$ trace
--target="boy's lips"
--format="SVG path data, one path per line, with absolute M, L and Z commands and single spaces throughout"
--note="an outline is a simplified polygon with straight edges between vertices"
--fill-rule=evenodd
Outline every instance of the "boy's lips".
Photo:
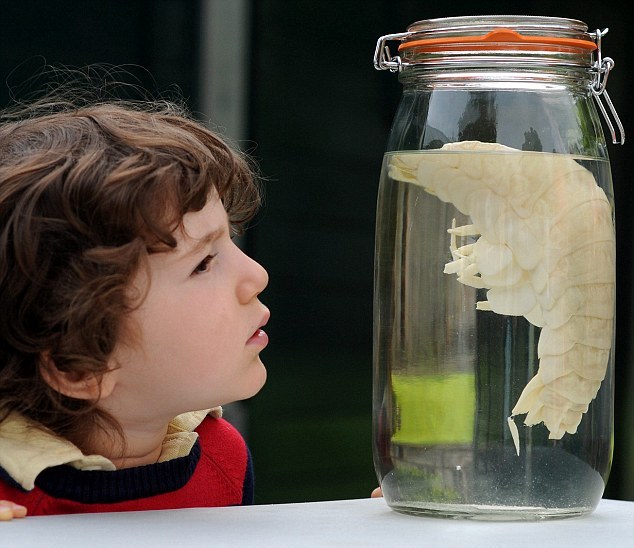
M 254 344 L 262 346 L 263 348 L 268 345 L 269 339 L 267 333 L 261 329 L 257 329 L 253 335 L 249 339 L 247 342 L 248 345 L 252 345 Z
M 262 329 L 267 323 L 271 314 L 267 308 L 266 311 L 262 318 L 260 322 L 260 328 L 259 326 L 248 340 L 246 344 L 253 344 L 260 345 L 264 347 L 268 344 L 269 340 L 267 333 Z

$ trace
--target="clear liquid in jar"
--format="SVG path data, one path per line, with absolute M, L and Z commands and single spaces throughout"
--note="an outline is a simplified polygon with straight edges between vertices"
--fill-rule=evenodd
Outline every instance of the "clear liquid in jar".
M 561 439 L 549 439 L 545 425 L 523 426 L 524 415 L 515 417 L 519 432 L 519 456 L 507 420 L 521 392 L 539 368 L 538 345 L 541 328 L 530 323 L 526 318 L 476 309 L 476 302 L 486 300 L 486 291 L 457 282 L 455 275 L 443 273 L 444 265 L 452 260 L 448 227 L 470 225 L 470 216 L 426 190 L 424 185 L 391 179 L 387 168 L 393 154 L 385 155 L 378 198 L 375 269 L 374 396 L 375 465 L 387 504 L 399 511 L 440 516 L 503 519 L 533 519 L 579 515 L 593 511 L 602 496 L 611 462 L 612 394 L 612 357 L 608 364 L 605 379 L 574 434 L 565 433 Z M 612 205 L 611 181 L 608 161 L 569 157 L 590 171 Z M 519 165 L 522 154 L 541 154 L 547 166 L 549 154 L 517 151 L 503 153 L 514 155 L 512 163 Z M 418 155 L 474 154 L 459 152 L 420 151 Z M 461 246 L 476 242 L 478 235 L 462 238 Z

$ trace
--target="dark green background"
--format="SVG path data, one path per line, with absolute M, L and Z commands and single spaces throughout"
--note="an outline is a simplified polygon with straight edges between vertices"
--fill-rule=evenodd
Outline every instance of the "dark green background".
M 375 199 L 382 154 L 401 89 L 395 75 L 373 69 L 372 58 L 378 36 L 402 31 L 415 20 L 456 15 L 497 14 L 527 14 L 569 17 L 585 20 L 592 29 L 610 27 L 603 51 L 617 62 L 607 87 L 627 128 L 633 131 L 627 82 L 631 82 L 631 44 L 625 40 L 632 23 L 621 2 L 562 1 L 556 2 L 481 1 L 476 4 L 460 0 L 435 4 L 418 0 L 251 0 L 248 135 L 266 181 L 266 205 L 246 240 L 247 250 L 268 269 L 272 282 L 262 298 L 273 312 L 267 330 L 272 340 L 264 355 L 270 379 L 260 394 L 246 404 L 249 418 L 246 433 L 255 459 L 258 503 L 366 497 L 376 484 L 371 455 L 372 279 Z M 148 73 L 136 70 L 143 85 L 160 92 L 177 86 L 193 110 L 197 110 L 200 2 L 193 0 L 65 0 L 2 0 L 0 20 L 0 103 L 7 103 L 10 89 L 43 64 L 80 66 L 96 63 L 142 66 Z M 629 143 L 624 147 L 610 146 L 617 206 L 618 266 L 617 381 L 615 459 L 606 497 L 634 500 L 634 475 L 626 465 L 634 460 L 634 410 L 629 395 L 634 386 L 631 364 L 631 203 L 632 152 Z

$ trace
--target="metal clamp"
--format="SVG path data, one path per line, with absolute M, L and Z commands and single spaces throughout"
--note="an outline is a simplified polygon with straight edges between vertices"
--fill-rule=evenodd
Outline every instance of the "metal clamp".
M 619 144 L 623 145 L 625 142 L 625 134 L 624 127 L 609 96 L 606 89 L 608 77 L 615 64 L 612 58 L 608 57 L 602 57 L 602 51 L 601 44 L 602 38 L 608 31 L 607 27 L 602 30 L 598 29 L 590 35 L 597 44 L 597 60 L 592 64 L 592 69 L 595 73 L 595 78 L 591 88 L 592 93 L 611 133 L 613 144 Z M 610 116 L 611 115 L 618 128 L 620 135 L 620 139 L 617 139 L 616 132 Z
M 402 69 L 404 64 L 399 55 L 392 57 L 389 47 L 386 43 L 389 41 L 397 40 L 401 41 L 413 33 L 408 32 L 403 33 L 390 34 L 382 36 L 378 39 L 374 55 L 374 67 L 378 70 L 389 70 L 392 72 L 400 72 Z

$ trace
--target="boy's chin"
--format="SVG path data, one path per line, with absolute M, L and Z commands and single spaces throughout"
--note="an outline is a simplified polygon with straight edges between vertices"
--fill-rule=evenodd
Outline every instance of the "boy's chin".
M 261 377 L 255 385 L 253 389 L 250 394 L 243 399 L 247 399 L 257 395 L 264 386 L 266 382 L 267 378 L 267 371 L 263 364 L 261 364 Z
M 249 384 L 244 386 L 244 390 L 241 390 L 239 394 L 236 394 L 236 397 L 230 401 L 221 405 L 227 405 L 235 402 L 247 400 L 257 395 L 265 385 L 267 378 L 267 371 L 263 364 L 260 361 L 258 375 L 254 376 L 250 379 Z

